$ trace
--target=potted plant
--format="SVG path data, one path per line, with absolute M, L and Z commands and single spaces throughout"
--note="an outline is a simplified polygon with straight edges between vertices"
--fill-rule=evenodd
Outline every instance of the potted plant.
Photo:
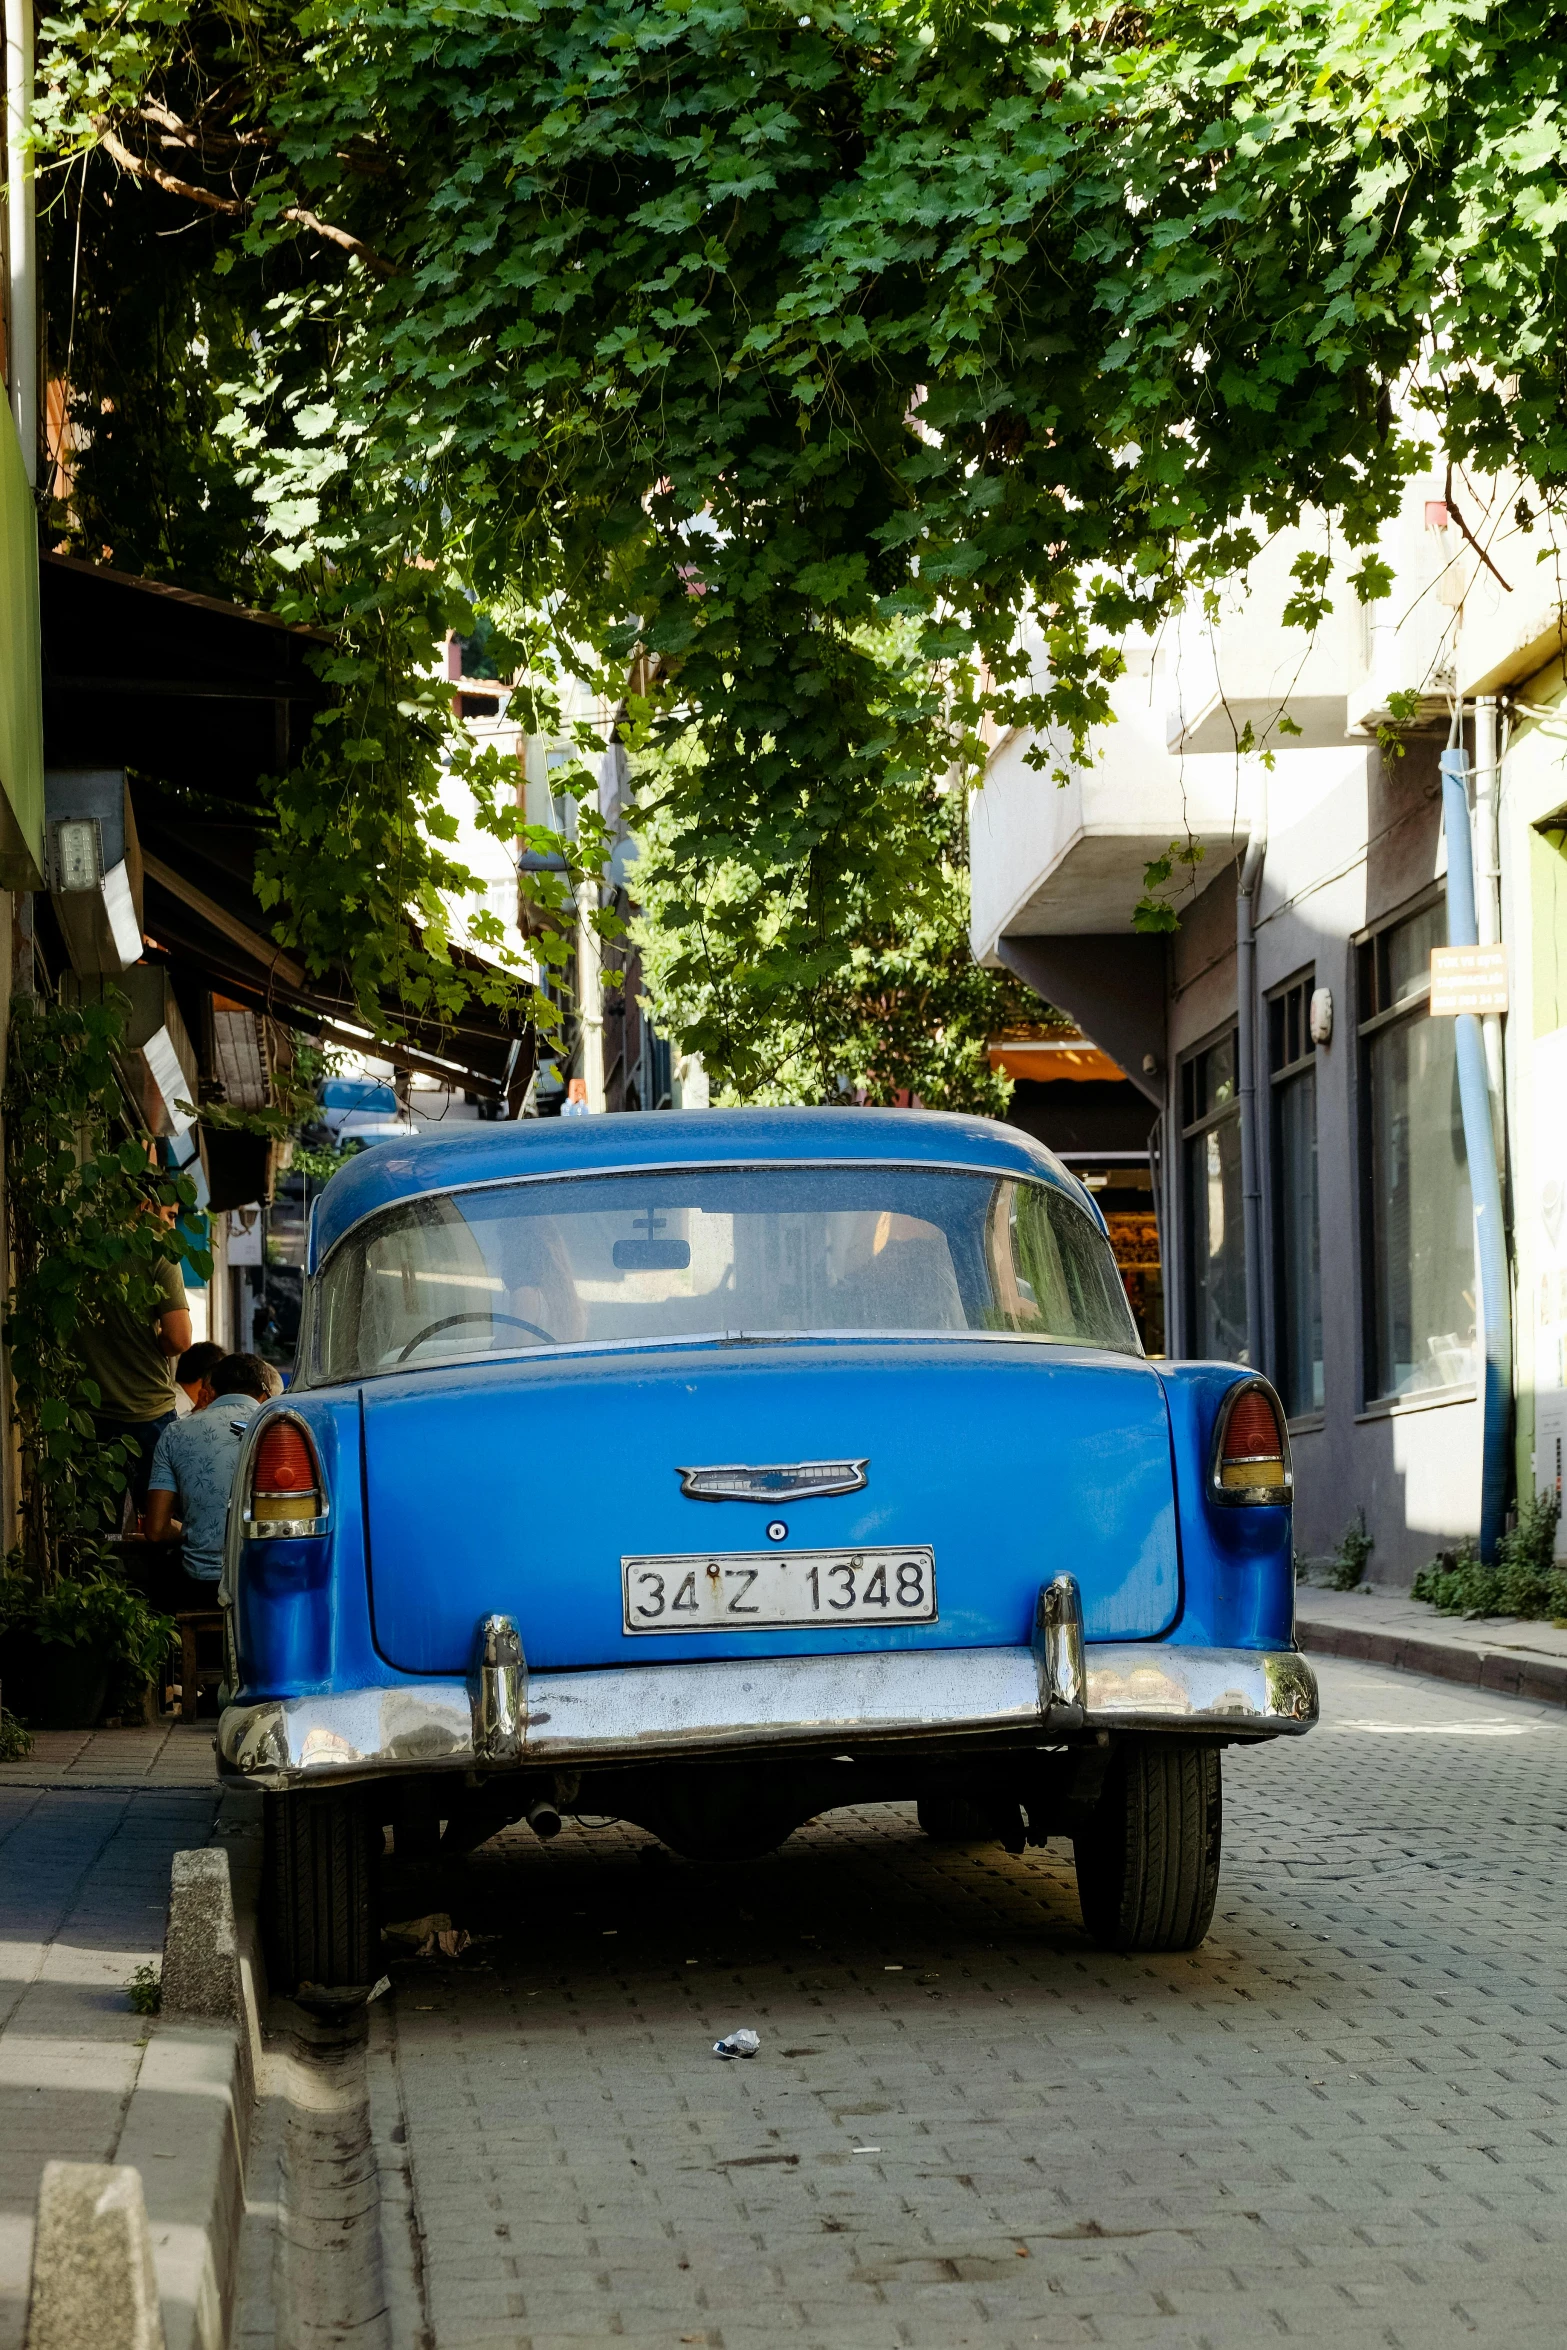
M 91 1729 L 113 1698 L 119 1707 L 138 1706 L 147 1682 L 159 1670 L 176 1634 L 174 1623 L 100 1560 L 82 1574 L 59 1577 L 45 1590 L 13 1570 L 0 1589 L 0 1671 L 9 1710 L 33 1726 L 49 1729 Z

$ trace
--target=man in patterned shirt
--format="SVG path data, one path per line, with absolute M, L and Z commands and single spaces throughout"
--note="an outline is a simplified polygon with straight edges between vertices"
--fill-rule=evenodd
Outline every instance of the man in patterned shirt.
M 150 1476 L 146 1524 L 147 1539 L 156 1543 L 181 1534 L 186 1588 L 178 1603 L 189 1608 L 214 1607 L 218 1600 L 229 1498 L 246 1425 L 275 1391 L 276 1373 L 258 1356 L 235 1353 L 220 1363 L 212 1377 L 214 1400 L 202 1409 L 166 1427 L 158 1439 Z

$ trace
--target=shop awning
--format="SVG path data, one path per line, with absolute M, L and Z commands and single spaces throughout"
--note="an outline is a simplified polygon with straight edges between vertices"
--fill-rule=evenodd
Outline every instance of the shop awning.
M 367 1043 L 358 1009 L 341 971 L 307 975 L 297 958 L 276 944 L 253 884 L 258 850 L 272 819 L 263 779 L 281 773 L 299 757 L 315 714 L 330 697 L 309 663 L 326 638 L 235 605 L 56 555 L 43 556 L 40 575 L 45 756 L 49 769 L 124 769 L 128 775 L 143 872 L 145 932 L 174 958 L 195 966 L 219 992 L 326 1040 L 363 1048 Z M 407 1040 L 388 1057 L 476 1092 L 519 1098 L 533 1066 L 533 1035 L 517 1017 L 471 1001 L 455 1023 L 415 1018 L 389 1004 Z M 483 967 L 460 951 L 453 961 Z

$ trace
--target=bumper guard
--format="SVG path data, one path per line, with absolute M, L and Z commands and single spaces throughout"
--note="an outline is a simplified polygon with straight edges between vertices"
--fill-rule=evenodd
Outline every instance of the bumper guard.
M 1023 1647 L 701 1661 L 529 1674 L 514 1629 L 504 1617 L 483 1620 L 473 1675 L 230 1706 L 222 1714 L 217 1748 L 222 1773 L 271 1791 L 414 1771 L 610 1766 L 747 1749 L 993 1737 L 1016 1739 L 1109 1731 L 1196 1734 L 1240 1741 L 1308 1730 L 1318 1718 L 1317 1684 L 1309 1664 L 1294 1650 L 1219 1650 L 1160 1643 L 1084 1643 L 1077 1584 L 1063 1575 L 1041 1589 L 1033 1642 Z

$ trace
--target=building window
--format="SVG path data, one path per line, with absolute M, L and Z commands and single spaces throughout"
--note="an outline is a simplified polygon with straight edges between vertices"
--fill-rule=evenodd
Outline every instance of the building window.
M 1368 1304 L 1368 1398 L 1391 1398 L 1473 1380 L 1475 1373 L 1475 1277 L 1471 1198 L 1461 1121 L 1453 1020 L 1428 1015 L 1430 951 L 1446 941 L 1445 907 L 1439 900 L 1360 945 L 1359 1002 L 1365 1109 L 1363 1144 L 1371 1286 Z
M 1190 1351 L 1197 1356 L 1247 1362 L 1246 1289 L 1242 1220 L 1241 1152 L 1235 1035 L 1232 1031 L 1186 1061 L 1182 1068 L 1182 1155 L 1187 1251 L 1187 1296 Z
M 1309 1007 L 1315 977 L 1309 973 L 1271 996 L 1268 1006 L 1275 1232 L 1276 1301 L 1279 1387 L 1289 1416 L 1320 1410 L 1324 1397 L 1318 1198 L 1315 1048 L 1310 1034 Z

